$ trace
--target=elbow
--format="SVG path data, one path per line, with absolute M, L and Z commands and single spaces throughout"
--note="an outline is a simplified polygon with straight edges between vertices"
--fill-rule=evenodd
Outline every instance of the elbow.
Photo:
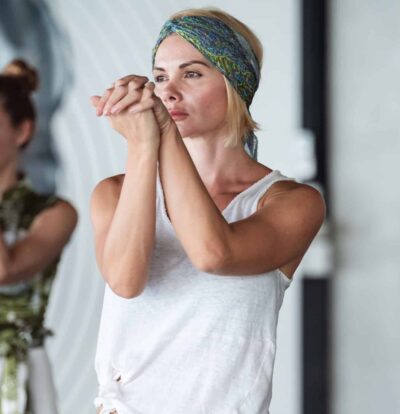
M 230 262 L 230 255 L 226 249 L 213 249 L 208 251 L 199 253 L 193 256 L 192 262 L 195 267 L 202 272 L 206 273 L 217 274 L 223 274 L 226 267 Z
M 144 289 L 135 289 L 130 286 L 125 286 L 121 284 L 117 283 L 108 283 L 108 284 L 110 288 L 113 292 L 116 295 L 124 299 L 133 299 L 139 296 L 140 296 Z
M 138 275 L 137 272 L 119 272 L 114 270 L 113 272 L 103 272 L 103 276 L 106 282 L 112 291 L 118 296 L 125 299 L 132 299 L 141 295 L 145 287 L 147 279 L 147 275 Z M 131 277 L 134 273 L 136 277 Z

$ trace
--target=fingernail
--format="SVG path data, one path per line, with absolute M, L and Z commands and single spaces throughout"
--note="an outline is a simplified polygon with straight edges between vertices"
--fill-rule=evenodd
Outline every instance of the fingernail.
M 115 114 L 118 110 L 120 108 L 116 107 L 112 107 L 114 108 L 111 108 L 110 112 L 112 113 L 110 114 Z

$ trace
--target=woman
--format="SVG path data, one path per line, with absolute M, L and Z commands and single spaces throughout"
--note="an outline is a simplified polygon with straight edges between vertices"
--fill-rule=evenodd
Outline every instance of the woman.
M 268 412 L 276 341 L 276 324 L 284 292 L 309 245 L 323 222 L 324 204 L 320 194 L 311 187 L 297 183 L 256 161 L 256 139 L 252 132 L 256 125 L 248 111 L 259 82 L 262 50 L 257 38 L 245 25 L 224 12 L 212 9 L 195 9 L 181 12 L 171 17 L 163 27 L 153 52 L 153 69 L 155 85 L 142 76 L 128 76 L 119 80 L 101 96 L 91 97 L 98 114 L 108 115 L 112 126 L 127 139 L 128 156 L 125 174 L 105 179 L 96 186 L 92 196 L 92 217 L 95 233 L 97 261 L 106 282 L 106 287 L 96 360 L 96 368 L 100 385 L 95 405 L 101 413 L 220 414 L 224 413 L 259 414 Z
M 13 60 L 0 75 L 0 413 L 5 414 L 57 414 L 55 393 L 48 359 L 43 346 L 45 338 L 51 333 L 43 324 L 50 291 L 62 250 L 70 238 L 77 221 L 77 215 L 71 204 L 52 195 L 38 194 L 31 188 L 27 179 L 18 167 L 20 153 L 29 142 L 35 127 L 36 116 L 31 94 L 36 88 L 38 80 L 36 71 L 21 60 Z

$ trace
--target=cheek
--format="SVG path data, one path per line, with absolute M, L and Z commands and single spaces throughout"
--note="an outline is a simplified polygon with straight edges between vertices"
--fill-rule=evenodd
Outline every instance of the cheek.
M 4 155 L 6 154 L 8 155 L 12 153 L 14 153 L 18 151 L 18 146 L 16 142 L 16 138 L 14 134 L 10 131 L 6 129 L 0 132 L 0 153 Z
M 198 97 L 197 104 L 200 109 L 199 113 L 201 113 L 203 120 L 206 119 L 210 120 L 212 119 L 216 121 L 224 119 L 226 114 L 227 108 L 227 97 L 224 85 L 222 88 L 216 88 L 205 91 Z

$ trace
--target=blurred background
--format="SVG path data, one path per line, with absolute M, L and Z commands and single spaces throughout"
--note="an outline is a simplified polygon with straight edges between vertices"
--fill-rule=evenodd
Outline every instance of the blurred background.
M 249 3 L 239 0 L 216 0 L 212 2 L 176 0 L 139 1 L 135 0 L 0 0 L 0 65 L 4 67 L 13 57 L 23 57 L 39 69 L 42 79 L 41 88 L 35 97 L 40 121 L 36 135 L 24 157 L 23 165 L 38 190 L 55 192 L 72 202 L 79 212 L 79 225 L 63 256 L 47 315 L 47 323 L 57 334 L 47 341 L 57 388 L 61 414 L 92 413 L 96 387 L 93 363 L 104 285 L 95 263 L 93 240 L 89 211 L 90 194 L 99 180 L 124 171 L 125 147 L 123 139 L 111 130 L 106 119 L 98 119 L 89 103 L 89 96 L 102 93 L 117 78 L 130 73 L 151 75 L 151 50 L 162 24 L 174 12 L 188 7 L 216 6 L 232 14 L 254 30 L 264 45 L 265 56 L 261 85 L 252 106 L 253 118 L 263 126 L 259 134 L 259 161 L 286 174 L 316 186 L 324 193 L 328 204 L 327 220 L 297 273 L 282 306 L 278 334 L 278 346 L 271 413 L 276 414 L 400 414 L 400 302 L 398 298 L 400 291 L 400 193 L 395 183 L 400 173 L 400 2 L 396 0 L 255 0 Z

